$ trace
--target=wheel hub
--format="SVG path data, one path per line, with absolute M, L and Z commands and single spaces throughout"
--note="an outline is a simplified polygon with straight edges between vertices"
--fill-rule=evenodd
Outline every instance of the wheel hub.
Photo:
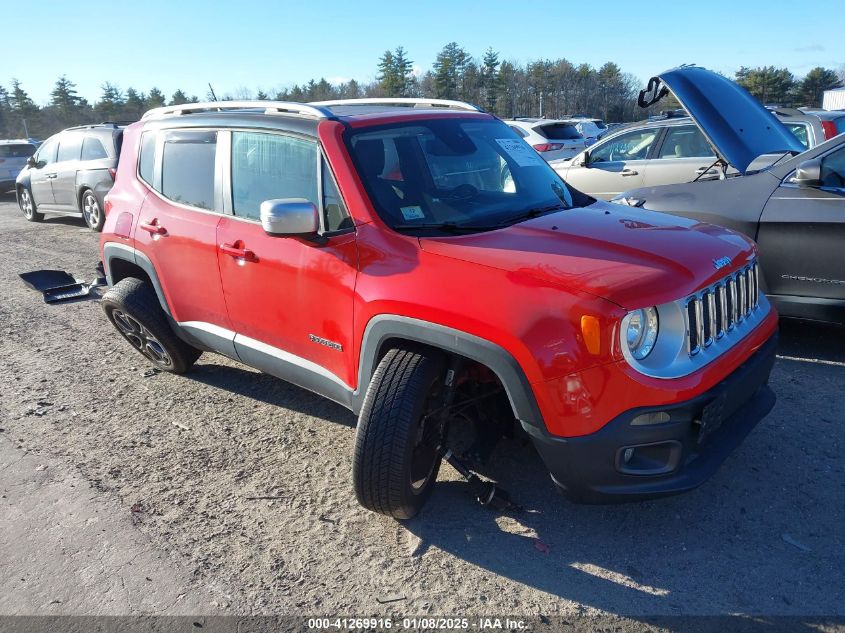
M 158 339 L 145 327 L 131 316 L 120 310 L 113 310 L 111 314 L 113 322 L 120 333 L 141 353 L 156 364 L 168 367 L 172 365 L 172 359 Z

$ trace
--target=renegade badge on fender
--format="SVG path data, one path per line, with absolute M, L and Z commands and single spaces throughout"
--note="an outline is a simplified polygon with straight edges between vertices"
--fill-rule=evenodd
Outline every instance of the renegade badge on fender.
M 154 110 L 126 129 L 116 182 L 107 200 L 101 254 L 111 288 L 102 299 L 106 315 L 125 339 L 160 369 L 185 373 L 204 350 L 220 353 L 334 400 L 360 415 L 351 472 L 355 493 L 363 506 L 401 519 L 415 515 L 432 491 L 442 456 L 449 456 L 450 428 L 469 419 L 488 437 L 505 432 L 515 420 L 530 436 L 555 481 L 573 500 L 616 501 L 678 493 L 703 483 L 774 404 L 767 382 L 774 357 L 777 316 L 758 286 L 760 275 L 754 243 L 737 233 L 711 225 L 598 201 L 569 188 L 534 150 L 497 118 L 459 102 L 393 99 L 303 104 L 259 101 L 180 105 Z M 478 442 L 478 456 L 489 454 L 489 443 Z

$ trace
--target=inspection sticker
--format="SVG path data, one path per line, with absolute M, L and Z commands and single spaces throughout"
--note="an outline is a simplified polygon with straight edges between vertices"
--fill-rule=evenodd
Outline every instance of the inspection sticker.
M 424 219 L 425 216 L 420 206 L 407 206 L 400 208 L 402 214 L 405 220 L 411 220 Z
M 514 159 L 519 166 L 526 167 L 536 166 L 542 163 L 543 159 L 538 155 L 534 149 L 529 146 L 521 139 L 495 139 L 498 144 Z

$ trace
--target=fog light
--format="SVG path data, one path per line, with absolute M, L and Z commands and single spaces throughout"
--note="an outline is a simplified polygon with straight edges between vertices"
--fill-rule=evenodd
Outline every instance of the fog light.
M 629 463 L 632 458 L 634 454 L 634 449 L 632 448 L 627 448 L 624 450 L 623 457 L 623 462 L 627 464 L 628 463 Z
M 663 411 L 653 412 L 641 414 L 637 416 L 632 420 L 631 425 L 636 426 L 645 426 L 669 422 L 671 418 L 670 414 Z

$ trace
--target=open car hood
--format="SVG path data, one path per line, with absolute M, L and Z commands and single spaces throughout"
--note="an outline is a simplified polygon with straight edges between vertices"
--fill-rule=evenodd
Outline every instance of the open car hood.
M 676 97 L 714 147 L 721 158 L 744 175 L 754 159 L 764 154 L 780 153 L 790 151 L 802 153 L 805 149 L 784 125 L 743 88 L 736 83 L 714 72 L 695 66 L 683 66 L 666 71 L 651 79 L 646 89 L 640 92 L 639 105 L 646 108 L 670 92 Z

